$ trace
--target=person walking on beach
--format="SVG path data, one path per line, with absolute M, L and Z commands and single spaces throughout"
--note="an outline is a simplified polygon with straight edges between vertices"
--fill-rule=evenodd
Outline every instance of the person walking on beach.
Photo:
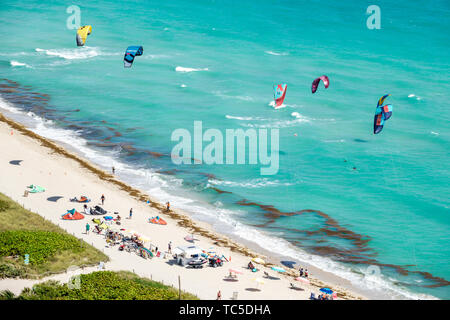
M 169 212 L 170 210 L 170 204 L 169 200 L 166 204 L 166 211 Z
M 219 290 L 217 294 L 217 299 L 215 300 L 221 300 L 221 291 Z
M 129 215 L 129 219 L 131 219 L 132 218 L 133 210 L 131 207 Z
M 88 222 L 86 225 L 86 234 L 89 234 L 90 226 Z
M 168 253 L 172 254 L 170 253 L 172 253 L 171 248 L 171 240 L 168 244 Z
M 112 173 L 114 176 L 115 172 L 115 168 L 116 167 L 112 166 Z
M 104 194 L 102 194 L 101 199 L 102 205 L 104 205 L 105 198 Z

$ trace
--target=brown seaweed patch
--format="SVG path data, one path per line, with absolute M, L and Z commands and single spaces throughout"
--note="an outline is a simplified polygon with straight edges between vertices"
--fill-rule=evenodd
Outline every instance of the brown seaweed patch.
M 370 257 L 376 256 L 372 249 L 368 248 L 368 244 L 371 239 L 369 236 L 361 235 L 350 230 L 342 226 L 333 218 L 321 211 L 317 210 L 307 209 L 294 212 L 283 212 L 270 205 L 259 204 L 254 202 L 249 202 L 245 199 L 237 202 L 237 204 L 245 206 L 256 206 L 263 210 L 269 221 L 263 224 L 257 225 L 260 227 L 269 228 L 307 234 L 307 236 L 322 235 L 324 234 L 330 237 L 335 237 L 351 241 L 354 249 L 341 249 L 334 246 L 311 246 L 307 248 L 319 255 L 334 256 L 342 262 L 357 264 L 376 265 L 374 266 L 385 267 L 395 270 L 399 274 L 405 276 L 412 274 L 417 274 L 428 280 L 436 282 L 435 284 L 427 285 L 421 285 L 422 287 L 433 288 L 437 287 L 448 286 L 450 282 L 443 278 L 435 276 L 428 272 L 422 271 L 412 271 L 403 266 L 382 263 Z M 270 226 L 278 217 L 285 216 L 291 216 L 304 214 L 306 213 L 312 213 L 324 219 L 324 227 L 314 230 L 303 230 L 291 228 Z M 299 245 L 301 244 L 295 241 L 290 240 L 291 243 Z
M 218 179 L 214 174 L 208 173 L 200 172 L 197 174 L 202 175 L 208 178 L 208 179 L 212 179 L 219 180 L 221 179 Z
M 156 171 L 157 173 L 169 175 L 176 175 L 176 172 L 180 171 L 176 169 L 172 169 L 170 170 L 160 170 Z
M 225 194 L 223 193 L 228 194 L 232 194 L 232 192 L 226 191 L 213 187 L 209 187 L 209 189 L 211 189 L 215 191 L 220 194 Z
M 104 143 L 96 142 L 87 142 L 88 145 L 91 145 L 102 148 L 109 148 L 114 147 L 119 145 L 120 144 L 108 142 Z
M 128 143 L 129 144 L 125 143 L 121 143 L 120 145 L 122 149 L 122 150 L 126 151 L 128 156 L 131 156 L 135 154 L 137 150 L 135 147 Z
M 144 152 L 156 158 L 160 158 L 166 155 L 163 154 L 158 152 L 157 152 L 146 150 Z

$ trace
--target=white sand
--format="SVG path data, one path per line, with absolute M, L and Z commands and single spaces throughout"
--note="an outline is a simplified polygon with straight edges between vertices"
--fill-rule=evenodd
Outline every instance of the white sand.
M 98 176 L 83 168 L 76 161 L 54 153 L 51 149 L 41 146 L 37 140 L 21 134 L 5 123 L 0 121 L 0 191 L 32 211 L 37 213 L 78 237 L 102 250 L 111 258 L 106 265 L 106 270 L 128 270 L 178 288 L 178 276 L 181 276 L 181 289 L 197 295 L 200 299 L 215 299 L 218 291 L 222 291 L 222 299 L 230 299 L 234 292 L 238 292 L 238 299 L 308 299 L 311 292 L 319 293 L 318 287 L 297 282 L 293 278 L 263 267 L 256 274 L 245 268 L 250 258 L 215 245 L 213 240 L 197 235 L 195 244 L 204 249 L 215 247 L 217 252 L 231 258 L 231 262 L 226 262 L 223 267 L 214 268 L 192 269 L 169 264 L 169 259 L 160 258 L 144 259 L 133 253 L 121 252 L 116 247 L 106 248 L 105 238 L 92 232 L 88 235 L 84 234 L 86 224 L 94 217 L 87 215 L 82 221 L 61 221 L 61 215 L 73 207 L 82 213 L 82 204 L 69 202 L 70 198 L 86 195 L 92 199 L 90 206 L 98 204 L 103 193 L 106 198 L 104 207 L 109 213 L 118 212 L 122 218 L 121 228 L 132 229 L 149 238 L 162 252 L 168 249 L 168 242 L 172 240 L 172 247 L 191 245 L 183 239 L 190 231 L 177 225 L 177 221 L 134 198 L 114 184 L 101 180 Z M 0 281 L 0 290 L 8 289 L 18 294 L 24 287 L 30 286 L 38 281 L 5 279 Z M 38 184 L 46 189 L 45 193 L 32 194 L 23 198 L 24 191 L 29 184 Z M 238 276 L 239 282 L 228 282 L 223 280 L 228 273 L 229 268 L 240 270 L 244 273 Z M 279 280 L 264 279 L 264 284 L 258 284 L 260 291 L 253 291 L 258 285 L 253 279 L 257 277 L 263 278 L 263 271 L 280 278 Z M 167 227 L 148 223 L 148 219 L 156 215 L 162 216 L 168 223 Z M 290 281 L 301 287 L 304 291 L 290 290 Z M 66 282 L 69 274 L 49 277 Z M 334 287 L 341 293 L 364 298 L 341 288 Z M 62 196 L 57 202 L 48 201 L 47 197 Z M 23 160 L 19 166 L 10 164 L 10 160 Z M 133 219 L 127 219 L 130 208 L 133 208 Z M 96 270 L 91 268 L 84 271 Z

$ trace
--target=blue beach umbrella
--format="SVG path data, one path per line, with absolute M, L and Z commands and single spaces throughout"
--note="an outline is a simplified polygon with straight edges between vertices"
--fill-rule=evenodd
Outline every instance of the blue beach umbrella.
M 280 267 L 272 267 L 271 269 L 278 272 L 285 272 L 286 270 Z
M 327 288 L 321 288 L 320 291 L 327 294 L 332 294 L 333 292 L 331 289 Z

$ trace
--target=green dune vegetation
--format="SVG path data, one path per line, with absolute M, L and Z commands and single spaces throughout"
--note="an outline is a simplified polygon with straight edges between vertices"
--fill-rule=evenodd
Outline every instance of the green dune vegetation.
M 106 263 L 109 259 L 105 254 L 83 241 L 69 234 L 62 229 L 37 214 L 25 209 L 17 203 L 0 193 L 0 278 L 39 278 L 66 271 L 68 267 L 73 266 L 83 267 L 95 265 L 102 261 Z
M 79 279 L 73 279 L 67 284 L 61 284 L 55 281 L 49 281 L 35 285 L 31 289 L 26 287 L 18 297 L 11 292 L 7 290 L 0 292 L 0 300 L 175 300 L 179 299 L 186 300 L 199 300 L 196 296 L 176 289 L 151 280 L 139 277 L 133 273 L 126 271 L 115 272 L 107 271 L 99 271 L 88 274 L 79 275 Z

